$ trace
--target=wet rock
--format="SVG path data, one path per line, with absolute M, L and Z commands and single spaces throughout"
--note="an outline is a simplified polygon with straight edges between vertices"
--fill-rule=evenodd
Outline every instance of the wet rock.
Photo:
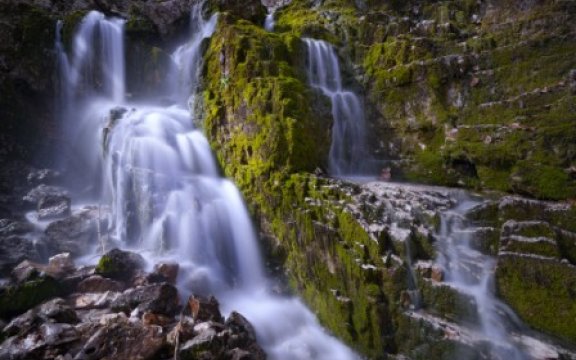
M 45 272 L 45 266 L 26 260 L 17 265 L 13 270 L 11 274 L 13 279 L 18 283 L 21 283 L 38 278 L 41 274 Z
M 44 274 L 40 274 L 37 278 L 3 288 L 0 288 L 0 317 L 4 318 L 20 314 L 42 302 L 60 295 L 62 291 L 60 284 L 54 278 Z
M 126 281 L 131 279 L 139 270 L 143 269 L 146 263 L 144 259 L 141 255 L 132 252 L 124 251 L 118 249 L 114 249 L 103 255 L 96 267 L 95 272 L 98 274 L 108 278 Z
M 64 195 L 48 195 L 43 197 L 38 201 L 37 210 L 39 220 L 44 220 L 55 219 L 65 217 L 71 215 L 71 202 L 70 198 Z
M 160 326 L 164 327 L 174 322 L 174 318 L 166 316 L 161 314 L 157 314 L 150 312 L 145 312 L 142 316 L 142 323 L 147 326 L 154 325 Z
M 131 323 L 126 320 L 119 319 L 115 321 L 111 321 L 96 331 L 86 342 L 80 351 L 74 358 L 76 360 L 124 359 L 155 360 L 159 358 L 159 353 L 163 347 L 165 342 L 164 336 L 160 327 L 152 326 L 145 326 L 135 323 Z
M 252 0 L 240 2 L 233 0 L 213 0 L 213 3 L 222 11 L 227 11 L 240 18 L 249 20 L 255 23 L 259 24 L 263 23 L 264 19 L 266 15 L 267 11 L 265 7 L 260 0 Z
M 167 282 L 175 285 L 179 270 L 179 264 L 175 263 L 159 263 L 154 266 L 154 271 L 151 275 L 160 279 L 164 282 Z
M 219 304 L 216 298 L 212 296 L 208 298 L 197 296 L 191 296 L 188 300 L 188 310 L 190 311 L 192 318 L 196 321 L 210 321 L 223 322 L 224 320 L 220 312 L 219 308 Z
M 57 171 L 50 169 L 32 169 L 27 176 L 27 180 L 29 184 L 33 186 L 37 186 L 42 184 L 47 185 L 51 185 L 59 179 L 61 174 Z
M 66 303 L 64 299 L 60 298 L 56 298 L 40 305 L 37 309 L 39 316 L 45 320 L 51 320 L 58 323 L 68 323 L 73 324 L 79 322 L 78 316 L 74 310 Z
M 35 231 L 34 230 L 34 226 L 27 222 L 18 221 L 10 219 L 0 219 L 0 237 L 5 237 L 13 235 L 21 235 Z
M 171 330 L 167 336 L 167 342 L 172 346 L 176 346 L 177 343 L 182 344 L 191 339 L 195 336 L 194 325 L 194 320 L 190 317 L 186 316 L 182 316 L 178 322 L 175 327 Z
M 141 313 L 150 312 L 157 314 L 173 316 L 179 311 L 180 307 L 177 288 L 169 284 L 153 284 L 155 285 L 144 286 L 126 291 L 119 297 L 111 303 L 111 308 L 115 311 L 123 311 L 129 313 L 136 309 Z
M 62 276 L 75 271 L 75 265 L 70 253 L 61 253 L 63 254 L 58 254 L 51 257 L 49 259 L 47 270 L 50 274 L 58 274 Z
M 232 347 L 246 348 L 255 343 L 256 341 L 256 334 L 254 329 L 251 323 L 243 316 L 240 313 L 233 311 L 227 319 L 226 318 L 225 326 L 231 330 L 232 336 L 228 344 Z
M 80 337 L 74 326 L 69 324 L 53 323 L 44 323 L 34 330 L 20 336 L 14 336 L 5 341 L 0 349 L 0 359 L 52 359 L 61 354 L 61 350 L 65 353 L 70 344 L 80 339 Z
M 96 243 L 98 235 L 97 231 L 98 211 L 95 209 L 85 209 L 64 219 L 55 221 L 48 225 L 45 231 L 47 246 L 52 253 L 62 253 L 67 252 L 74 256 L 83 255 L 90 249 L 90 245 Z
M 93 293 L 75 294 L 70 296 L 70 300 L 73 305 L 75 309 L 103 309 L 108 307 L 122 295 L 120 292 L 107 291 L 103 293 Z
M 103 277 L 99 275 L 93 275 L 83 280 L 79 283 L 77 287 L 77 291 L 81 292 L 94 293 L 98 293 L 110 291 L 117 292 L 124 291 L 125 285 L 121 282 Z
M 40 261 L 41 257 L 40 247 L 32 240 L 18 236 L 14 236 L 4 237 L 0 236 L 0 275 L 8 275 L 12 269 L 18 264 L 25 260 Z
M 51 196 L 54 197 L 64 197 L 69 196 L 67 192 L 64 188 L 56 186 L 50 186 L 45 184 L 41 184 L 36 187 L 28 192 L 22 199 L 27 202 L 32 204 L 37 205 L 39 201 L 45 197 Z

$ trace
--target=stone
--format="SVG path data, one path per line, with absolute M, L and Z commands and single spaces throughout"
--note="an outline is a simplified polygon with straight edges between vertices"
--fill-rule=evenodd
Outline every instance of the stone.
M 64 253 L 58 254 L 53 256 L 49 258 L 48 266 L 46 271 L 52 274 L 57 274 L 63 276 L 63 275 L 71 273 L 75 271 L 75 265 L 70 253 Z
M 188 310 L 190 311 L 192 318 L 196 321 L 210 321 L 223 322 L 224 320 L 220 312 L 219 308 L 219 304 L 216 298 L 212 296 L 208 298 L 197 296 L 191 296 L 188 300 Z
M 53 253 L 62 253 L 67 252 L 74 256 L 84 255 L 90 248 L 90 244 L 96 244 L 98 235 L 97 231 L 98 211 L 95 209 L 84 209 L 66 218 L 52 222 L 47 227 L 45 231 L 46 239 L 46 244 L 49 250 Z
M 54 278 L 44 274 L 40 274 L 33 279 L 25 281 L 21 283 L 9 286 L 5 288 L 0 288 L 0 317 L 5 317 L 14 316 L 23 313 L 29 309 L 49 299 L 59 296 L 62 291 L 60 284 Z
M 0 236 L 0 274 L 6 276 L 12 271 L 14 267 L 23 261 L 28 260 L 36 262 L 41 260 L 40 250 L 38 245 L 37 245 L 30 239 L 18 236 L 12 236 L 4 237 Z
M 50 169 L 32 169 L 27 176 L 27 180 L 29 184 L 33 186 L 37 186 L 42 184 L 47 185 L 53 184 L 55 182 L 60 178 L 61 174 L 57 171 Z
M 111 321 L 102 326 L 89 337 L 75 357 L 75 360 L 118 359 L 126 359 L 155 360 L 160 358 L 159 354 L 163 347 L 165 342 L 164 336 L 160 327 L 152 326 L 143 326 L 142 324 L 132 323 L 125 321 Z
M 162 281 L 167 282 L 175 285 L 179 270 L 179 264 L 175 263 L 159 263 L 154 266 L 154 271 L 151 275 L 155 276 L 156 274 Z
M 161 314 L 157 314 L 150 312 L 145 312 L 142 316 L 142 323 L 147 326 L 154 325 L 164 327 L 174 322 L 174 318 L 166 316 Z
M 52 186 L 41 184 L 29 191 L 22 199 L 27 202 L 32 204 L 37 205 L 41 199 L 48 196 L 59 197 L 66 197 L 68 194 L 64 188 L 56 186 Z
M 75 309 L 103 309 L 108 307 L 116 300 L 121 297 L 122 293 L 118 292 L 111 291 L 107 291 L 103 293 L 92 293 L 76 294 L 71 296 L 70 300 L 73 305 Z
M 60 298 L 56 298 L 42 304 L 38 308 L 38 315 L 42 318 L 46 320 L 50 319 L 58 323 L 68 323 L 73 324 L 79 322 L 78 316 L 77 316 L 75 311 L 66 303 L 64 299 Z
M 122 311 L 126 313 L 130 313 L 135 309 L 143 313 L 148 311 L 157 314 L 173 316 L 180 310 L 180 307 L 177 289 L 172 285 L 164 283 L 165 284 L 155 284 L 126 290 L 124 293 L 111 303 L 111 308 L 115 311 Z
M 38 220 L 47 220 L 60 218 L 72 215 L 71 214 L 71 202 L 70 198 L 64 195 L 48 195 L 41 198 L 38 202 L 37 206 Z
M 100 293 L 109 291 L 116 292 L 124 291 L 125 285 L 118 281 L 106 278 L 99 275 L 93 275 L 83 280 L 79 283 L 77 287 L 77 291 L 81 292 L 94 293 Z
M 113 279 L 125 281 L 130 280 L 139 270 L 144 268 L 146 262 L 142 256 L 133 252 L 118 250 L 120 249 L 111 249 L 109 252 L 102 256 L 95 270 L 96 274 Z

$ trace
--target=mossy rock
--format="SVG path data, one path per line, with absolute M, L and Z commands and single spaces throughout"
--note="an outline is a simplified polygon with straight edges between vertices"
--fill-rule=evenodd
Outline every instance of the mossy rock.
M 6 288 L 0 288 L 0 317 L 6 319 L 18 315 L 47 300 L 61 295 L 63 291 L 60 283 L 56 280 L 48 275 L 42 274 L 41 276 L 32 280 L 17 285 L 13 285 Z
M 140 270 L 143 269 L 146 263 L 144 259 L 141 255 L 132 252 L 124 251 L 117 249 L 113 249 L 101 257 L 95 269 L 95 273 L 111 279 L 125 280 L 130 280 L 135 273 Z
M 496 273 L 496 283 L 498 295 L 511 306 L 524 322 L 533 328 L 573 343 L 576 342 L 576 328 L 574 324 L 576 320 L 576 268 L 558 261 L 516 256 L 500 256 Z

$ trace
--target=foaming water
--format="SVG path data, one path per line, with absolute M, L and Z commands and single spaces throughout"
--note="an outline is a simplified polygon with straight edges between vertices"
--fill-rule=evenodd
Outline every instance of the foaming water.
M 192 29 L 189 42 L 178 48 L 172 56 L 174 63 L 169 78 L 174 80 L 168 97 L 174 98 L 174 106 L 162 107 L 128 102 L 116 92 L 126 86 L 116 84 L 112 79 L 123 79 L 124 66 L 103 66 L 109 59 L 124 58 L 123 47 L 115 45 L 113 56 L 103 58 L 96 52 L 89 49 L 100 44 L 90 33 L 99 24 L 122 25 L 120 20 L 106 18 L 100 13 L 90 13 L 80 26 L 74 42 L 73 61 L 67 63 L 68 55 L 58 54 L 63 59 L 61 68 L 85 68 L 83 64 L 117 73 L 105 75 L 116 85 L 81 94 L 74 72 L 64 83 L 68 89 L 62 94 L 80 99 L 83 104 L 74 110 L 78 125 L 74 132 L 81 140 L 76 146 L 83 149 L 78 156 L 82 159 L 80 169 L 96 183 L 100 179 L 100 201 L 110 207 L 107 233 L 115 245 L 141 253 L 152 264 L 162 261 L 175 261 L 181 265 L 178 286 L 182 294 L 214 294 L 220 301 L 225 314 L 235 310 L 245 315 L 254 325 L 259 341 L 271 359 L 353 359 L 357 357 L 352 351 L 324 331 L 314 316 L 298 299 L 274 294 L 266 277 L 256 236 L 240 193 L 232 183 L 221 176 L 208 142 L 201 130 L 195 127 L 191 110 L 199 83 L 199 71 L 202 61 L 202 42 L 213 34 L 217 20 L 216 14 L 206 21 L 202 16 L 202 3 L 192 9 L 191 17 Z M 57 43 L 57 48 L 64 52 L 64 47 Z M 120 39 L 110 40 L 119 45 Z
M 332 132 L 332 139 L 329 154 L 329 174 L 336 176 L 365 174 L 370 172 L 369 165 L 371 161 L 368 155 L 366 144 L 365 115 L 360 97 L 352 91 L 348 90 L 343 87 L 339 61 L 333 46 L 323 41 L 307 38 L 304 39 L 308 52 L 307 66 L 308 80 L 311 86 L 319 90 L 331 100 L 333 121 Z

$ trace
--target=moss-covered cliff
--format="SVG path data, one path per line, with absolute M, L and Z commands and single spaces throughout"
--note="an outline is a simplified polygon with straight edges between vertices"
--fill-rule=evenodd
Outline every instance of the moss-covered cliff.
M 362 84 L 373 107 L 371 120 L 373 150 L 383 159 L 396 159 L 395 174 L 413 181 L 511 191 L 541 198 L 556 199 L 570 198 L 576 195 L 575 149 L 576 135 L 573 130 L 575 99 L 574 20 L 576 7 L 573 2 L 559 1 L 458 1 L 416 2 L 320 1 L 316 7 L 310 1 L 300 0 L 280 11 L 277 28 L 281 32 L 325 37 L 336 44 L 357 80 Z

